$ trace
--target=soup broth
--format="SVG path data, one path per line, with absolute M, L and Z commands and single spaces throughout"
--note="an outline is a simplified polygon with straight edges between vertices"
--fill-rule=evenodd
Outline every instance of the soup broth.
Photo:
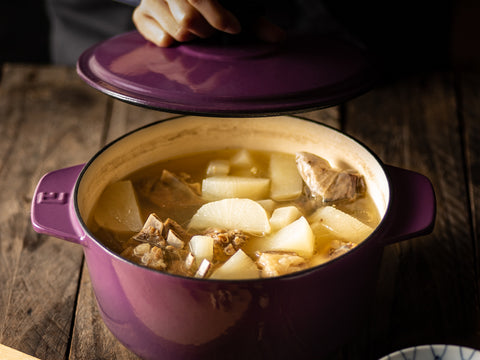
M 193 154 L 157 163 L 142 169 L 107 187 L 100 197 L 88 222 L 89 228 L 102 243 L 125 258 L 141 265 L 173 274 L 203 278 L 236 279 L 280 276 L 324 263 L 347 252 L 370 235 L 380 221 L 380 216 L 364 184 L 363 177 L 352 169 L 336 169 L 331 167 L 327 160 L 308 153 L 291 154 L 243 149 L 230 149 Z

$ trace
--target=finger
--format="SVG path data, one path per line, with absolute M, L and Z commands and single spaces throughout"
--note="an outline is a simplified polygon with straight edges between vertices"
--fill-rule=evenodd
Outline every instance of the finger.
M 156 45 L 160 47 L 166 47 L 170 46 L 174 42 L 174 38 L 169 35 L 161 26 L 159 23 L 152 18 L 141 11 L 138 7 L 133 13 L 132 19 L 137 29 L 142 35 L 146 39 L 150 41 Z
M 142 8 L 142 12 L 148 17 L 149 17 L 158 23 L 161 28 L 169 35 L 177 41 L 182 42 L 191 40 L 196 36 L 187 30 L 181 27 L 177 22 L 173 16 L 169 7 L 166 1 L 162 0 L 144 0 L 137 9 Z
M 187 0 L 166 0 L 172 15 L 175 20 L 180 28 L 184 29 L 189 32 L 194 34 L 199 37 L 206 38 L 213 34 L 215 30 L 207 21 L 202 14 L 191 5 L 189 4 Z
M 241 26 L 237 18 L 229 11 L 222 6 L 215 0 L 187 0 L 191 5 L 202 14 L 209 24 L 216 29 L 224 32 L 232 34 L 238 34 L 241 30 Z

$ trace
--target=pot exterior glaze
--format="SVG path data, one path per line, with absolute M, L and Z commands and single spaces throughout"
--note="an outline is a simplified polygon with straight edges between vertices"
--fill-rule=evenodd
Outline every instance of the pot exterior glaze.
M 247 119 L 223 122 L 219 119 L 199 119 L 191 117 L 158 123 L 129 134 L 103 149 L 89 163 L 48 174 L 39 182 L 32 205 L 32 222 L 36 231 L 76 242 L 83 246 L 92 284 L 103 320 L 112 333 L 129 349 L 145 359 L 250 359 L 317 358 L 325 356 L 353 336 L 369 314 L 369 302 L 374 291 L 383 247 L 387 244 L 431 231 L 435 214 L 435 200 L 431 184 L 424 176 L 410 171 L 381 164 L 375 156 L 351 138 L 325 126 L 290 117 L 274 120 L 279 128 L 272 128 L 272 123 L 267 117 L 261 125 Z M 107 183 L 122 177 L 153 157 L 168 157 L 177 152 L 189 153 L 191 147 L 202 151 L 212 146 L 223 147 L 228 141 L 223 139 L 212 145 L 212 140 L 226 131 L 243 135 L 243 143 L 250 148 L 264 140 L 270 143 L 258 147 L 312 150 L 319 147 L 334 159 L 341 143 L 346 143 L 343 150 L 357 150 L 352 157 L 361 156 L 365 165 L 360 165 L 369 185 L 381 187 L 379 191 L 372 190 L 383 219 L 370 237 L 350 252 L 326 264 L 291 275 L 269 279 L 226 281 L 184 278 L 159 272 L 128 262 L 106 248 L 90 234 L 85 224 L 92 206 Z M 41 199 L 64 197 L 67 201 L 49 202 Z M 159 139 L 166 142 L 165 146 L 157 144 Z M 300 134 L 292 134 L 292 125 Z
M 85 250 L 86 259 L 91 275 L 92 283 L 103 319 L 110 330 L 125 346 L 145 359 L 200 359 L 220 357 L 224 359 L 280 359 L 289 357 L 308 358 L 309 353 L 321 357 L 352 336 L 367 315 L 369 295 L 373 293 L 381 250 L 377 247 L 367 247 L 353 259 L 343 259 L 330 265 L 321 271 L 279 279 L 251 282 L 246 281 L 228 282 L 198 281 L 165 275 L 130 264 L 109 254 L 93 242 Z

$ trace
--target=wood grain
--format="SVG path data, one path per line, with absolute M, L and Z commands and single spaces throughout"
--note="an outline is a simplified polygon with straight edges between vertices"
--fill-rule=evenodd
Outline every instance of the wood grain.
M 459 76 L 459 81 L 460 115 L 463 122 L 463 132 L 465 147 L 466 170 L 468 175 L 467 182 L 470 209 L 472 214 L 471 223 L 473 236 L 472 245 L 475 250 L 476 260 L 476 273 L 477 283 L 476 294 L 479 296 L 478 290 L 480 286 L 477 281 L 480 281 L 480 213 L 480 73 L 464 73 Z M 480 328 L 479 330 L 480 319 L 477 318 L 477 329 L 475 336 L 480 343 Z
M 74 72 L 66 68 L 35 67 L 16 65 L 4 67 L 0 92 L 0 111 L 2 138 L 0 153 L 0 271 L 0 342 L 26 353 L 44 359 L 65 359 L 67 353 L 83 255 L 81 247 L 56 239 L 34 233 L 29 220 L 29 212 L 31 197 L 38 179 L 46 172 L 86 161 L 98 147 L 101 135 L 105 98 L 98 97 L 78 80 Z
M 459 342 L 474 326 L 478 305 L 475 293 L 474 251 L 469 223 L 469 215 L 459 122 L 457 116 L 453 77 L 447 74 L 440 74 L 404 79 L 397 83 L 374 91 L 349 104 L 346 109 L 347 131 L 369 145 L 385 162 L 419 172 L 431 179 L 437 196 L 437 218 L 435 228 L 431 235 L 406 241 L 387 247 L 384 253 L 370 332 L 371 343 L 369 352 L 372 358 L 403 347 L 427 343 Z
M 109 142 L 131 131 L 154 122 L 167 119 L 178 116 L 178 114 L 163 112 L 136 106 L 122 102 L 114 99 L 112 105 L 112 110 L 109 117 L 109 125 L 107 132 L 106 141 Z
M 79 294 L 78 295 L 78 303 L 75 316 L 75 323 L 69 359 L 72 360 L 84 360 L 99 359 L 112 360 L 116 359 L 123 360 L 138 360 L 139 358 L 132 353 L 116 340 L 112 333 L 108 329 L 101 318 L 91 284 L 87 266 L 83 270 Z
M 340 129 L 341 125 L 341 121 L 340 106 L 335 106 L 329 108 L 313 111 L 304 112 L 296 114 L 300 117 L 303 117 L 338 129 Z
M 75 322 L 69 359 L 74 360 L 107 359 L 135 360 L 139 358 L 119 343 L 103 322 L 100 315 L 91 284 L 87 266 L 86 264 L 82 274 L 75 317 Z M 165 119 L 173 116 L 172 114 L 159 112 L 131 105 L 115 100 L 110 100 L 105 119 L 106 123 L 104 138 L 102 141 L 102 146 L 131 131 L 155 121 Z

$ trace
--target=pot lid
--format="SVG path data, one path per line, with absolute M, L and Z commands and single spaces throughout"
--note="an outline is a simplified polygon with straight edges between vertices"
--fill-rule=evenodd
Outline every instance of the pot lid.
M 230 116 L 270 115 L 311 110 L 336 105 L 360 94 L 371 88 L 375 79 L 373 67 L 367 54 L 359 47 L 343 39 L 329 36 L 316 36 L 312 38 L 291 39 L 279 44 L 247 42 L 223 44 L 217 39 L 203 40 L 164 48 L 158 47 L 143 38 L 136 30 L 111 38 L 88 49 L 81 55 L 77 63 L 77 71 L 81 78 L 94 88 L 123 101 L 163 111 L 192 114 Z

